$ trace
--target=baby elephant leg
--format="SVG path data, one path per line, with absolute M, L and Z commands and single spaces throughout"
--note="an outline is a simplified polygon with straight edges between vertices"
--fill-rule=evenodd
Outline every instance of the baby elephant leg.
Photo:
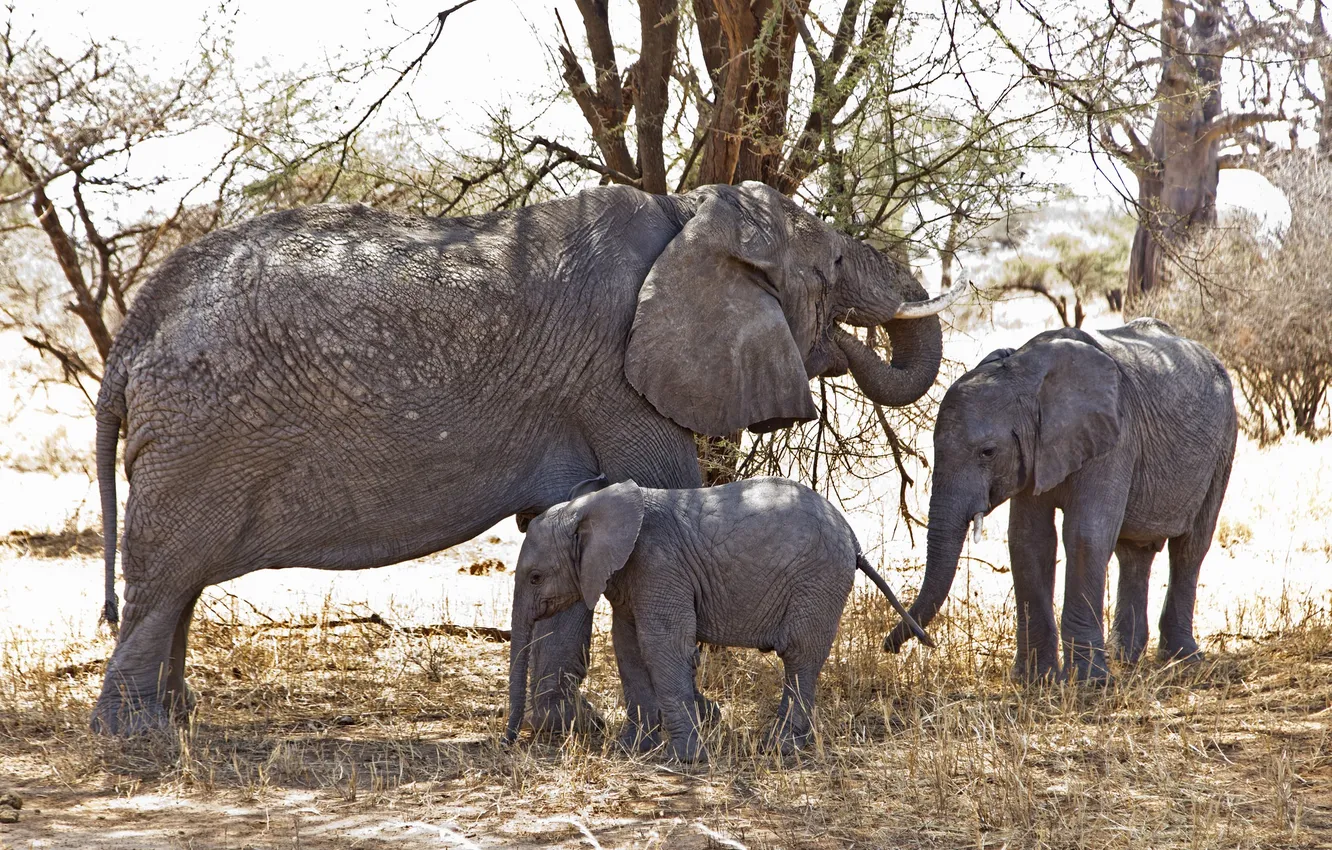
M 1118 590 L 1113 629 L 1115 657 L 1122 663 L 1137 664 L 1147 641 L 1148 616 L 1147 609 L 1150 581 L 1150 572 L 1155 553 L 1153 548 L 1124 543 L 1119 543 L 1115 550 L 1119 568 Z
M 640 617 L 637 623 L 639 648 L 647 668 L 664 726 L 669 736 L 668 748 L 673 758 L 687 762 L 706 762 L 708 757 L 700 736 L 701 722 L 695 697 L 696 628 L 693 612 L 675 612 L 674 622 L 668 622 L 657 614 L 649 622 Z
M 783 662 L 784 682 L 773 737 L 784 755 L 807 746 L 813 736 L 813 716 L 817 679 L 828 656 L 836 633 L 837 619 L 833 618 L 829 624 L 803 622 L 792 628 L 798 638 L 778 653 Z
M 620 746 L 631 752 L 647 752 L 660 746 L 660 713 L 648 670 L 639 647 L 639 638 L 633 622 L 621 616 L 614 616 L 612 624 L 612 639 L 621 680 L 627 716 L 619 737 Z

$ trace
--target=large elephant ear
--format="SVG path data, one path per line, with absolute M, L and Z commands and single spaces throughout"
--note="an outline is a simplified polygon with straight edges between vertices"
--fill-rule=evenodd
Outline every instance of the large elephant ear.
M 1042 353 L 1047 367 L 1038 394 L 1038 419 L 1034 471 L 1034 493 L 1039 494 L 1052 488 L 1093 458 L 1113 448 L 1119 438 L 1121 427 L 1119 396 L 1120 374 L 1115 362 L 1098 347 L 1090 343 L 1071 339 L 1054 339 L 1046 342 Z
M 703 199 L 694 215 L 655 261 L 641 288 L 624 364 L 628 380 L 661 413 L 694 432 L 720 437 L 746 427 L 758 433 L 817 418 L 803 361 L 780 303 L 785 282 L 789 227 L 778 192 L 759 183 L 738 187 L 715 186 L 697 190 Z
M 626 481 L 581 497 L 569 505 L 576 518 L 576 567 L 580 590 L 587 608 L 594 609 L 611 575 L 623 567 L 632 553 L 640 531 L 644 514 L 644 497 L 640 488 L 632 481 Z

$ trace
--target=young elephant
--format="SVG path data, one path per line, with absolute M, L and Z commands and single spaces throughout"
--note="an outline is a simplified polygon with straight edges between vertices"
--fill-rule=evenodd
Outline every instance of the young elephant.
M 1103 605 L 1108 558 L 1117 555 L 1120 573 L 1114 630 L 1121 659 L 1135 663 L 1146 644 L 1149 569 L 1155 554 L 1169 541 L 1169 589 L 1160 620 L 1160 655 L 1169 658 L 1200 658 L 1192 627 L 1199 568 L 1210 544 L 1234 457 L 1237 429 L 1231 383 L 1222 364 L 1202 345 L 1177 336 L 1167 324 L 1144 318 L 1102 333 L 1068 328 L 1039 334 L 1017 350 L 996 350 L 951 386 L 937 416 L 926 575 L 910 613 L 928 625 L 949 592 L 968 525 L 1011 498 L 1008 538 L 1018 615 L 1016 676 L 1026 679 L 1058 676 L 1061 641 L 1066 676 L 1091 681 L 1108 680 L 1103 633 Z M 1063 511 L 1062 535 L 1067 564 L 1062 620 L 1057 631 L 1053 602 L 1056 553 L 1055 509 Z M 885 648 L 895 652 L 909 635 L 901 623 L 885 640 Z
M 815 681 L 829 653 L 857 567 L 866 573 L 904 618 L 910 618 L 881 577 L 869 566 L 848 523 L 829 502 L 805 486 L 783 479 L 765 477 L 706 489 L 645 489 L 629 480 L 555 506 L 530 523 L 515 572 L 510 675 L 510 712 L 506 740 L 515 739 L 525 706 L 529 642 L 534 623 L 583 602 L 591 610 L 604 592 L 614 609 L 612 634 L 628 715 L 620 743 L 643 752 L 658 745 L 657 716 L 668 733 L 670 754 L 686 761 L 706 759 L 694 696 L 696 642 L 775 650 L 783 661 L 785 678 L 776 730 L 784 750 L 805 745 L 810 737 Z M 928 637 L 917 626 L 916 635 L 928 644 Z

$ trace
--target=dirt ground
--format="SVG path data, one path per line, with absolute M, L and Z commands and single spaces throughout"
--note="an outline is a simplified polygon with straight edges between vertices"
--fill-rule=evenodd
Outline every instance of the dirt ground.
M 1291 441 L 1266 449 L 1242 442 L 1216 543 L 1203 569 L 1198 621 L 1209 661 L 1195 669 L 1145 661 L 1107 689 L 1018 687 L 1010 681 L 1012 604 L 1001 509 L 988 521 L 986 539 L 969 547 L 951 599 L 933 632 L 940 648 L 887 657 L 878 646 L 890 613 L 877 595 L 858 587 L 820 685 L 818 739 L 811 752 L 786 760 L 761 746 L 778 690 L 778 659 L 749 651 L 717 650 L 704 657 L 703 687 L 723 708 L 722 721 L 708 733 L 713 762 L 697 768 L 622 754 L 600 733 L 503 745 L 511 571 L 521 538 L 511 520 L 460 547 L 410 564 L 346 574 L 293 570 L 254 574 L 209 591 L 196 616 L 188 672 L 200 704 L 186 727 L 154 737 L 118 742 L 90 735 L 86 723 L 113 640 L 97 623 L 102 581 L 95 489 L 77 452 L 61 463 L 41 462 L 92 442 L 83 422 L 52 417 L 39 403 L 10 416 L 0 475 L 0 791 L 18 795 L 21 810 L 0 799 L 0 850 L 24 848 L 855 847 L 1332 847 L 1332 445 Z M 845 508 L 875 561 L 908 597 L 918 585 L 924 556 L 895 521 L 893 500 L 871 492 Z M 614 725 L 621 715 L 605 609 L 600 611 L 588 695 Z M 1030 334 L 1016 325 L 950 341 L 950 355 L 964 361 Z M 1152 608 L 1158 611 L 1167 572 L 1162 559 L 1153 575 Z M 919 507 L 929 498 L 923 480 L 913 497 Z

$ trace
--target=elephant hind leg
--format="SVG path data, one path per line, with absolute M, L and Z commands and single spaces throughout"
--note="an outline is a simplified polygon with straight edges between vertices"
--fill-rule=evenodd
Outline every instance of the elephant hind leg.
M 1115 549 L 1119 570 L 1117 598 L 1113 627 L 1115 659 L 1129 665 L 1137 663 L 1146 645 L 1148 634 L 1147 604 L 1150 582 L 1150 568 L 1156 553 L 1153 549 L 1121 542 Z
M 189 629 L 200 593 L 196 592 L 180 613 L 172 640 L 168 674 L 166 678 L 162 704 L 173 717 L 184 719 L 195 708 L 196 697 L 185 681 L 185 670 Z
M 1158 654 L 1163 660 L 1178 659 L 1201 660 L 1202 655 L 1195 640 L 1193 626 L 1196 591 L 1201 563 L 1210 545 L 1211 533 L 1203 539 L 1193 531 L 1185 535 L 1172 539 L 1169 544 L 1170 573 L 1168 589 L 1160 620 L 1160 636 Z
M 161 588 L 128 584 L 121 625 L 116 646 L 106 668 L 102 690 L 93 710 L 90 724 L 94 730 L 106 734 L 128 736 L 168 727 L 172 715 L 189 709 L 189 696 L 184 684 L 185 641 L 198 590 L 186 592 L 162 592 Z
M 832 619 L 830 629 L 826 624 L 806 622 L 798 625 L 793 633 L 801 637 L 779 651 L 783 664 L 784 679 L 773 737 L 784 755 L 806 747 L 813 737 L 813 718 L 817 679 L 826 661 L 836 635 L 837 619 Z
M 1210 548 L 1230 472 L 1230 458 L 1226 457 L 1218 467 L 1200 510 L 1188 532 L 1169 541 L 1170 574 L 1168 591 L 1160 620 L 1160 636 L 1158 653 L 1162 659 L 1202 660 L 1203 654 L 1198 648 L 1194 635 L 1194 618 L 1196 593 L 1201 564 Z

